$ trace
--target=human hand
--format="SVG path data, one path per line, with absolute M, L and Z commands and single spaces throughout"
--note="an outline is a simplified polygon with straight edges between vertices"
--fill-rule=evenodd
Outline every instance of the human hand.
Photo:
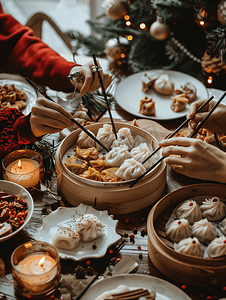
M 90 93 L 100 88 L 101 86 L 98 76 L 97 72 L 92 72 L 91 68 L 94 66 L 94 63 L 95 62 L 91 61 L 82 66 L 74 66 L 70 71 L 70 75 L 73 73 L 77 71 L 84 77 L 84 81 L 82 82 L 78 82 L 71 79 L 71 83 L 80 91 L 81 96 L 88 92 Z M 110 85 L 112 78 L 112 76 L 100 70 L 101 77 L 103 82 L 103 85 L 105 89 Z M 97 61 L 97 62 L 100 68 L 100 66 L 98 60 Z
M 216 181 L 226 183 L 226 153 L 216 147 L 209 144 L 202 140 L 190 138 L 179 137 L 177 138 L 172 138 L 164 140 L 159 143 L 159 146 L 163 148 L 162 154 L 165 158 L 165 162 L 173 168 L 176 172 L 180 173 L 189 177 L 206 180 Z
M 226 106 L 222 104 L 219 104 L 218 106 L 210 116 L 205 123 L 204 127 L 209 130 L 213 132 L 224 133 L 226 133 Z M 207 100 L 200 100 L 191 104 L 189 112 L 187 117 L 191 119 L 193 119 L 189 122 L 188 126 L 189 132 L 192 133 L 196 128 L 198 123 L 202 121 L 215 104 L 217 102 L 213 101 L 210 101 L 200 112 L 196 114 L 197 109 Z
M 58 104 L 50 101 L 44 98 L 38 98 L 35 105 L 32 107 L 30 121 L 31 129 L 35 137 L 39 137 L 43 135 L 44 134 L 49 134 L 59 132 L 65 128 L 66 128 L 73 125 L 73 122 L 69 119 L 73 119 L 72 118 L 71 114 Z

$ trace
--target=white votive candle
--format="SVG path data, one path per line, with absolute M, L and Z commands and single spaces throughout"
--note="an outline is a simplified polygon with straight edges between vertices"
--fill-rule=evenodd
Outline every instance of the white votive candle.
M 9 164 L 6 168 L 7 172 L 7 180 L 21 185 L 26 188 L 34 186 L 38 184 L 40 175 L 40 166 L 39 162 L 29 158 L 19 158 L 21 159 L 17 159 Z

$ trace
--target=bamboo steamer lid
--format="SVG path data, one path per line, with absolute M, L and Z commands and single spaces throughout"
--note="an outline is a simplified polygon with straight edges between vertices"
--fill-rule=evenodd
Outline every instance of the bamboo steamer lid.
M 208 284 L 221 285 L 225 285 L 226 263 L 226 256 L 211 258 L 201 258 L 183 254 L 176 252 L 173 248 L 173 243 L 166 237 L 165 230 L 165 225 L 175 207 L 186 199 L 191 199 L 198 196 L 210 196 L 225 197 L 226 193 L 226 186 L 224 185 L 212 183 L 204 183 L 202 184 L 190 185 L 177 190 L 170 193 L 157 202 L 148 215 L 147 225 L 148 231 L 148 251 L 150 259 L 159 271 L 168 277 L 181 283 L 199 286 L 207 286 Z
M 72 204 L 76 206 L 80 203 L 83 203 L 94 207 L 101 210 L 106 209 L 113 214 L 124 214 L 133 212 L 144 208 L 156 201 L 160 197 L 164 190 L 166 185 L 166 165 L 163 160 L 153 171 L 148 174 L 139 182 L 131 188 L 129 188 L 129 184 L 109 184 L 105 185 L 90 181 L 87 185 L 88 180 L 85 181 L 77 180 L 75 175 L 68 171 L 64 164 L 62 158 L 65 152 L 71 145 L 76 143 L 77 138 L 81 130 L 77 129 L 65 138 L 59 147 L 56 153 L 56 167 L 58 176 L 62 171 L 62 175 L 58 180 L 58 189 L 63 197 Z M 139 135 L 145 138 L 154 145 L 155 149 L 158 145 L 157 140 L 148 132 L 138 127 L 124 123 L 116 122 L 115 126 L 117 130 L 122 127 L 128 127 L 134 136 Z M 96 134 L 99 128 L 103 126 L 102 122 L 87 126 L 86 128 Z

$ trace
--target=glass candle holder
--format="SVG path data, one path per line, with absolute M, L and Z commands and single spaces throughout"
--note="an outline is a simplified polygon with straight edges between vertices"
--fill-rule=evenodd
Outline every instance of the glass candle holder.
M 23 244 L 16 248 L 12 254 L 11 259 L 11 264 L 13 281 L 15 293 L 19 297 L 27 299 L 50 299 L 57 290 L 60 282 L 61 276 L 61 268 L 59 255 L 57 249 L 52 245 L 45 242 L 37 241 L 32 241 Z
M 80 94 L 69 93 L 59 92 L 57 94 L 57 100 L 58 104 L 59 104 L 63 107 L 70 112 L 71 112 L 75 111 L 78 107 L 81 101 L 81 97 Z
M 9 154 L 4 158 L 2 163 L 3 167 L 3 179 L 13 182 L 17 183 L 25 188 L 29 188 L 35 186 L 39 183 L 39 179 L 43 177 L 44 173 L 43 162 L 42 158 L 40 154 L 32 150 L 26 149 L 18 150 L 14 151 Z

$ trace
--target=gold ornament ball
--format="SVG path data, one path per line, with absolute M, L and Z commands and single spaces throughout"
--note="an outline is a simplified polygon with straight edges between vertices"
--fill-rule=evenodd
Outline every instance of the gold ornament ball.
M 168 25 L 162 22 L 163 21 L 159 18 L 157 18 L 157 20 L 151 25 L 150 30 L 150 34 L 156 39 L 161 41 L 166 39 L 168 38 L 170 33 L 170 29 Z
M 105 7 L 105 12 L 107 16 L 114 20 L 118 20 L 123 18 L 127 13 L 128 15 L 129 9 L 129 4 L 127 0 L 108 0 Z

